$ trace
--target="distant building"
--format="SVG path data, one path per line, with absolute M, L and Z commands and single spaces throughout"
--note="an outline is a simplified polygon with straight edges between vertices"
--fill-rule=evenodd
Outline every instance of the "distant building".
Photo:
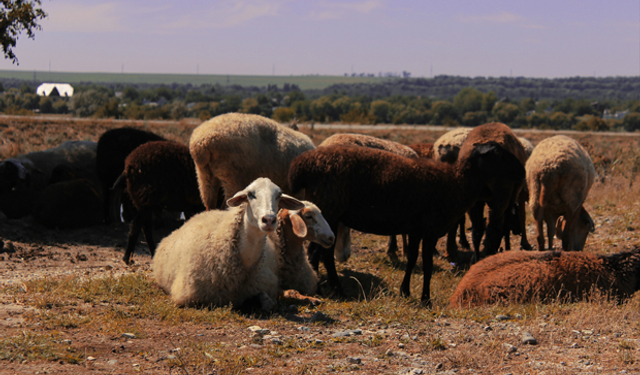
M 74 91 L 73 87 L 69 84 L 63 83 L 44 83 L 37 87 L 36 91 L 38 95 L 43 96 L 54 96 L 69 97 L 73 96 Z

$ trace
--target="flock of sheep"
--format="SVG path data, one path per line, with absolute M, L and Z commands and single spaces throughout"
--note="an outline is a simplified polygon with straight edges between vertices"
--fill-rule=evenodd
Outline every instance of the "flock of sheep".
M 152 256 L 153 278 L 179 306 L 240 306 L 257 303 L 263 310 L 273 311 L 280 296 L 292 289 L 304 295 L 316 294 L 320 260 L 326 269 L 328 282 L 336 296 L 343 294 L 334 261 L 346 262 L 350 254 L 350 229 L 389 237 L 389 258 L 398 261 L 396 235 L 402 235 L 407 262 L 400 293 L 410 295 L 410 282 L 422 242 L 424 281 L 421 299 L 426 306 L 431 302 L 430 283 L 437 240 L 448 234 L 445 257 L 458 263 L 456 236 L 460 229 L 460 246 L 470 247 L 465 234 L 465 213 L 472 223 L 473 265 L 462 280 L 449 303 L 460 306 L 561 297 L 578 298 L 596 287 L 616 297 L 628 296 L 640 288 L 640 253 L 636 250 L 605 257 L 568 251 L 582 249 L 595 224 L 583 206 L 596 174 L 590 156 L 578 142 L 564 135 L 545 139 L 534 148 L 528 140 L 516 137 L 506 125 L 497 123 L 453 130 L 433 144 L 404 145 L 360 134 L 335 134 L 316 147 L 307 135 L 258 115 L 232 113 L 214 117 L 193 130 L 188 146 L 164 140 L 161 136 L 129 127 L 105 131 L 98 142 L 68 141 L 56 148 L 8 159 L 0 163 L 0 210 L 11 220 L 33 214 L 35 220 L 50 228 L 73 228 L 124 219 L 131 221 L 124 261 L 128 264 L 142 230 Z M 185 223 L 157 245 L 153 238 L 153 215 L 163 210 L 185 213 Z M 503 238 L 509 251 L 511 233 L 521 236 L 522 250 L 533 249 L 527 240 L 525 222 L 527 201 L 536 222 L 538 252 L 506 251 L 498 254 Z M 562 240 L 562 251 L 552 251 L 554 235 Z M 483 216 L 488 205 L 488 222 Z M 545 246 L 544 223 L 548 240 Z

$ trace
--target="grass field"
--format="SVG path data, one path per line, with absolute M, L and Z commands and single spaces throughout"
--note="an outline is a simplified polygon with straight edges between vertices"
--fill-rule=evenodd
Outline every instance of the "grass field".
M 338 273 L 348 298 L 338 299 L 323 295 L 324 302 L 318 306 L 297 305 L 286 312 L 270 315 L 243 315 L 229 308 L 203 309 L 176 307 L 164 292 L 155 287 L 144 242 L 134 256 L 135 266 L 127 267 L 120 260 L 126 241 L 127 226 L 102 226 L 73 231 L 48 230 L 31 220 L 8 220 L 0 215 L 0 238 L 15 247 L 15 253 L 0 255 L 0 373 L 87 373 L 97 371 L 109 373 L 190 374 L 313 374 L 336 373 L 384 374 L 640 374 L 640 293 L 619 304 L 595 293 L 587 301 L 515 304 L 453 309 L 447 301 L 466 272 L 436 255 L 432 283 L 433 309 L 422 308 L 419 298 L 422 287 L 421 261 L 412 275 L 411 298 L 398 295 L 406 262 L 391 263 L 385 254 L 387 238 L 354 232 L 353 254 L 347 263 L 338 265 Z M 595 221 L 597 231 L 589 236 L 585 251 L 607 255 L 640 245 L 640 179 L 640 150 L 637 137 L 591 133 L 571 133 L 586 145 L 594 161 L 599 177 L 584 205 Z M 97 140 L 106 129 L 126 125 L 150 130 L 176 141 L 187 142 L 197 122 L 162 122 L 48 119 L 26 118 L 0 118 L 0 159 L 55 146 L 69 139 Z M 408 144 L 435 141 L 445 130 L 352 130 Z M 338 130 L 302 128 L 317 144 Z M 520 133 L 536 144 L 553 133 Z M 533 222 L 529 212 L 527 234 L 531 243 L 536 243 Z M 522 344 L 524 332 L 534 335 L 537 345 Z M 520 238 L 512 235 L 512 248 L 518 249 Z M 254 333 L 255 326 L 268 330 L 266 334 Z M 442 238 L 436 247 L 442 252 L 445 242 Z M 327 291 L 324 279 L 320 290 Z
M 0 78 L 4 78 L 43 82 L 59 82 L 75 84 L 84 83 L 110 83 L 133 84 L 190 84 L 194 85 L 209 84 L 252 86 L 278 85 L 281 89 L 285 83 L 298 85 L 302 90 L 315 89 L 322 89 L 337 83 L 371 83 L 380 82 L 393 78 L 363 77 L 326 76 L 315 75 L 303 76 L 276 76 L 224 75 L 190 74 L 154 74 L 132 73 L 93 73 L 59 72 L 7 70 L 0 70 Z

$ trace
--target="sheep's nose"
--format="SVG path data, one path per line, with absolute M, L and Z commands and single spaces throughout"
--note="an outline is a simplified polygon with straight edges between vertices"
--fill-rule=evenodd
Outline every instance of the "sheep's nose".
M 333 236 L 329 236 L 327 239 L 330 243 L 334 243 L 335 239 L 335 236 L 331 235 Z
M 262 217 L 262 223 L 263 223 L 268 226 L 275 226 L 277 218 L 275 215 L 266 215 Z

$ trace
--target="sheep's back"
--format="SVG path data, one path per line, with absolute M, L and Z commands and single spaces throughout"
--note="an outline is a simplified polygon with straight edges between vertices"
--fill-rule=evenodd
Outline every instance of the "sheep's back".
M 542 205 L 558 206 L 565 205 L 573 210 L 577 209 L 584 201 L 595 179 L 595 168 L 586 150 L 576 141 L 569 137 L 563 136 L 555 136 L 541 141 L 535 148 L 526 164 L 527 177 L 527 183 L 531 192 L 530 204 L 533 208 Z
M 160 242 L 153 259 L 152 268 L 154 277 L 158 285 L 170 294 L 173 300 L 180 305 L 202 304 L 213 303 L 218 305 L 235 299 L 234 292 L 245 278 L 237 247 L 236 235 L 244 213 L 244 205 L 226 211 L 214 210 L 203 212 L 194 216 L 181 227 Z
M 452 163 L 457 161 L 459 150 L 473 128 L 461 127 L 450 131 L 441 136 L 434 144 L 432 157 L 436 160 Z
M 609 289 L 615 282 L 615 275 L 604 264 L 603 259 L 591 253 L 563 252 L 555 252 L 551 251 L 535 253 L 522 251 L 512 251 L 500 253 L 484 259 L 471 267 L 458 286 L 450 300 L 451 305 L 463 307 L 497 303 L 524 303 L 538 300 L 547 301 L 557 298 L 567 298 L 572 299 L 581 298 L 584 293 L 590 292 L 592 286 L 602 289 Z
M 523 146 L 510 128 L 505 124 L 493 122 L 481 125 L 469 132 L 467 137 L 462 146 L 459 154 L 459 158 L 466 157 L 470 154 L 477 145 L 492 142 L 496 142 L 505 149 L 510 152 L 520 160 L 523 166 L 526 164 L 527 156 Z
M 289 165 L 294 157 L 305 151 L 315 148 L 310 138 L 303 134 L 283 126 L 272 120 L 261 116 L 235 113 L 231 113 L 212 118 L 194 129 L 190 141 L 189 147 L 195 163 L 199 166 L 208 166 L 216 177 L 221 180 L 227 196 L 231 195 L 245 187 L 258 177 L 267 177 L 286 191 L 287 174 Z
M 409 147 L 396 142 L 391 141 L 371 136 L 359 134 L 339 133 L 329 137 L 318 146 L 323 147 L 334 145 L 352 145 L 382 150 L 390 152 L 404 157 L 417 158 L 418 154 L 414 150 Z

